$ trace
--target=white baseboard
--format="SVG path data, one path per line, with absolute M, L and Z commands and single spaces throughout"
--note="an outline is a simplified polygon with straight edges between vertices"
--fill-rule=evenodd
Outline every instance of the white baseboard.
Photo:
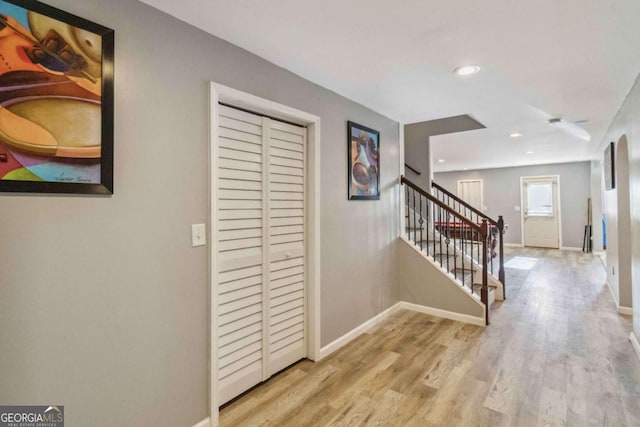
M 399 303 L 397 303 L 365 322 L 335 340 L 327 345 L 321 348 L 319 360 L 321 360 L 339 349 L 348 343 L 386 319 L 392 314 L 396 312 L 399 308 Z
M 323 359 L 336 351 L 367 331 L 383 321 L 396 312 L 403 309 L 422 313 L 430 315 L 480 326 L 485 326 L 485 319 L 482 317 L 477 317 L 415 304 L 407 302 L 401 301 L 388 308 L 371 319 L 363 323 L 347 333 L 325 346 L 321 348 L 319 361 Z
M 605 283 L 610 292 L 615 305 L 616 305 L 616 309 L 619 314 L 628 315 L 633 315 L 633 311 L 632 307 L 621 306 L 618 301 L 612 286 L 608 280 Z
M 582 248 L 576 247 L 568 247 L 564 246 L 559 248 L 561 249 L 559 250 L 568 251 L 582 252 Z
M 619 304 L 612 286 L 607 280 L 605 283 L 611 294 L 613 300 L 617 308 L 618 306 L 619 308 Z
M 640 358 L 640 342 L 637 337 L 633 331 L 631 331 L 630 334 L 630 338 L 629 338 L 638 358 Z
M 211 427 L 211 423 L 210 418 L 207 418 L 203 420 L 194 425 L 193 427 Z
M 503 246 L 506 247 L 519 248 L 523 248 L 523 244 L 519 243 L 504 243 Z
M 618 306 L 617 307 L 617 312 L 620 314 L 633 316 L 633 311 L 632 307 Z
M 407 302 L 399 302 L 398 304 L 400 309 L 404 309 L 418 312 L 465 323 L 481 326 L 486 326 L 484 317 L 478 317 L 444 310 L 426 306 L 419 305 Z

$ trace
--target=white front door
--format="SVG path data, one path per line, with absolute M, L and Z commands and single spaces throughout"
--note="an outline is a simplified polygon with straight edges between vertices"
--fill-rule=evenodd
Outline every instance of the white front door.
M 551 248 L 559 248 L 559 205 L 558 178 L 554 176 L 549 177 L 528 177 L 522 179 L 522 202 L 524 246 Z
M 483 182 L 480 178 L 475 180 L 459 180 L 457 183 L 457 194 L 459 198 L 460 198 L 470 205 L 479 210 L 484 211 L 483 200 Z

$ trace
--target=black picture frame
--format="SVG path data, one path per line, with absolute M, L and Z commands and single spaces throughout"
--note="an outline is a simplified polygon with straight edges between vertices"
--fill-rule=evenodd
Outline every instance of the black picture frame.
M 99 115 L 100 119 L 100 130 L 92 133 L 99 141 L 99 145 L 95 144 L 90 147 L 93 151 L 90 155 L 75 153 L 67 157 L 59 151 L 52 155 L 56 162 L 71 170 L 74 165 L 91 165 L 95 179 L 86 179 L 79 174 L 75 176 L 55 175 L 52 179 L 34 180 L 6 179 L 0 175 L 0 192 L 85 194 L 108 195 L 113 194 L 114 130 L 114 30 L 35 0 L 0 0 L 0 5 L 13 5 L 58 21 L 60 25 L 67 24 L 75 28 L 69 27 L 69 34 L 86 34 L 85 49 L 93 47 L 89 40 L 92 36 L 98 36 L 101 42 L 101 55 L 94 54 L 94 65 L 100 69 L 100 78 L 95 77 L 80 67 L 69 66 L 75 77 L 90 79 L 96 88 L 93 93 L 94 97 L 90 102 L 100 107 Z M 69 56 L 56 56 L 60 51 L 54 52 L 33 34 L 32 30 L 24 37 L 24 26 L 15 29 L 16 34 L 25 39 L 31 35 L 34 49 L 38 49 L 53 62 L 65 65 L 70 65 L 66 61 Z M 88 56 L 83 49 L 78 55 L 70 46 L 73 55 L 86 62 Z M 8 154 L 0 152 L 0 162 L 7 162 Z M 18 153 L 21 148 L 12 147 L 9 154 L 15 149 Z M 44 156 L 44 154 L 31 152 L 27 154 Z M 0 147 L 5 148 L 9 145 L 3 145 L 0 137 Z M 76 40 L 76 46 L 80 46 L 80 42 Z M 61 35 L 63 41 L 68 41 Z M 3 27 L 8 24 L 5 20 Z M 64 71 L 59 74 L 67 75 Z
M 380 132 L 371 128 L 356 123 L 348 120 L 347 125 L 348 196 L 348 200 L 380 200 Z
M 604 159 L 603 166 L 604 170 L 605 190 L 611 190 L 616 188 L 615 171 L 615 145 L 612 141 L 606 148 L 604 152 Z

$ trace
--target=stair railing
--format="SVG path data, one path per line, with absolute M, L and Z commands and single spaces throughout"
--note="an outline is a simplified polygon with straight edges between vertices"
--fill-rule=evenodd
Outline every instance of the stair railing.
M 479 293 L 480 299 L 485 305 L 485 319 L 488 326 L 490 305 L 488 278 L 489 265 L 492 258 L 488 243 L 490 236 L 488 219 L 483 219 L 478 223 L 465 216 L 403 176 L 401 176 L 401 184 L 405 185 L 405 229 L 407 239 L 448 272 L 464 287 L 468 288 L 473 295 Z M 482 266 L 481 284 L 474 283 L 474 276 L 477 272 L 474 268 L 474 263 Z
M 498 280 L 503 284 L 504 298 L 506 299 L 505 273 L 504 264 L 504 221 L 503 216 L 499 216 L 497 221 L 493 219 L 477 208 L 476 208 L 436 183 L 432 181 L 432 187 L 437 199 L 467 218 L 479 224 L 484 220 L 488 222 L 490 229 L 490 234 L 493 238 L 496 233 L 497 235 L 498 257 L 499 263 Z M 491 238 L 491 248 L 492 256 L 494 253 L 493 240 Z M 490 271 L 493 275 L 493 261 L 490 264 Z

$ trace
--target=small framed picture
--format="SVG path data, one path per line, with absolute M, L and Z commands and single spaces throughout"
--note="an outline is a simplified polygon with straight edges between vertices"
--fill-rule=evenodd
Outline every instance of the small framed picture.
M 114 34 L 113 30 L 34 0 L 0 0 L 0 126 L 0 192 L 64 193 L 83 194 L 113 194 L 113 100 Z
M 373 129 L 348 121 L 348 200 L 380 200 L 380 133 Z

